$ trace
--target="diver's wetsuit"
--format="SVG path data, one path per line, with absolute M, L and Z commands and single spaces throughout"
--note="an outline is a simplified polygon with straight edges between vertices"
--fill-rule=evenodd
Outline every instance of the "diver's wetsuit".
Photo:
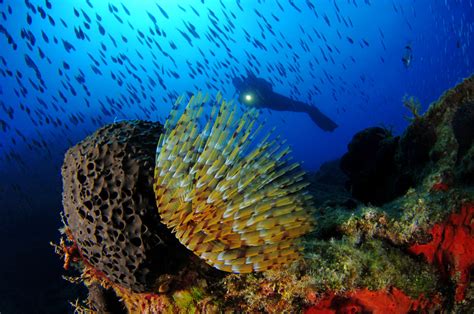
M 234 78 L 233 83 L 239 93 L 239 100 L 246 105 L 261 108 L 266 108 L 279 111 L 283 111 L 306 112 L 315 123 L 322 129 L 330 132 L 337 128 L 337 124 L 325 115 L 317 108 L 308 104 L 298 101 L 293 100 L 287 97 L 274 92 L 273 92 L 271 84 L 263 79 L 259 78 L 252 74 L 249 74 L 247 78 Z

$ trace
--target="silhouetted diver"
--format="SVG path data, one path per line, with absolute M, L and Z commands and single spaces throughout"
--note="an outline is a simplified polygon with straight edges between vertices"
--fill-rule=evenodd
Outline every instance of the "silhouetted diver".
M 272 89 L 272 84 L 261 78 L 257 78 L 254 74 L 249 73 L 247 78 L 234 78 L 233 83 L 239 94 L 239 101 L 248 106 L 260 108 L 266 108 L 274 110 L 283 111 L 306 112 L 314 122 L 323 130 L 332 132 L 337 126 L 337 124 L 325 115 L 317 108 L 308 104 L 299 101 L 293 100 L 285 96 L 275 93 Z
M 407 44 L 404 49 L 404 53 L 402 57 L 402 61 L 405 67 L 408 68 L 410 67 L 413 59 L 413 51 L 411 45 L 412 44 Z

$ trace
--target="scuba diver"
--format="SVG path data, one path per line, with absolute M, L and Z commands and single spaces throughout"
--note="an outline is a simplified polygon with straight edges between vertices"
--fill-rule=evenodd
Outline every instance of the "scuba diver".
M 273 110 L 282 111 L 306 112 L 313 121 L 318 126 L 323 130 L 331 132 L 338 127 L 336 123 L 326 116 L 320 110 L 313 106 L 299 101 L 293 100 L 288 97 L 275 93 L 272 89 L 272 85 L 267 81 L 261 78 L 258 78 L 250 72 L 246 78 L 241 78 L 237 77 L 233 79 L 233 83 L 239 94 L 239 101 L 248 106 L 259 108 L 265 108 Z
M 405 68 L 409 68 L 411 65 L 413 58 L 413 51 L 411 45 L 412 44 L 407 44 L 404 49 L 404 52 L 401 60 L 405 67 Z

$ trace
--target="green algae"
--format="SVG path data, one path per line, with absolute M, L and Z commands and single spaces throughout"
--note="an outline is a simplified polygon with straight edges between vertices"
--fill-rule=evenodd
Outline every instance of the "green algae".
M 377 238 L 386 240 L 397 246 L 410 245 L 416 242 L 426 242 L 429 229 L 435 224 L 443 220 L 466 200 L 472 198 L 474 188 L 466 187 L 443 191 L 426 190 L 428 188 L 409 189 L 405 195 L 381 207 L 366 205 L 361 205 L 351 212 L 339 209 L 333 213 L 320 218 L 319 221 L 323 221 L 324 225 L 318 227 L 319 233 L 326 232 L 325 228 L 333 228 L 345 236 L 359 240 Z M 428 184 L 433 186 L 434 182 Z
M 371 290 L 381 290 L 396 287 L 402 290 L 409 296 L 416 297 L 423 293 L 428 294 L 435 291 L 438 279 L 433 269 L 418 259 L 409 256 L 399 249 L 379 240 L 373 239 L 362 242 L 357 242 L 350 238 L 345 237 L 339 240 L 305 242 L 305 258 L 311 278 L 310 283 L 316 290 L 323 291 L 329 290 L 338 293 L 349 291 L 360 288 L 367 288 Z
M 350 237 L 344 237 L 340 239 L 318 240 L 312 236 L 305 237 L 304 243 L 304 259 L 295 262 L 286 268 L 259 273 L 253 273 L 245 275 L 233 274 L 226 276 L 221 283 L 226 291 L 226 308 L 238 308 L 246 312 L 280 312 L 291 311 L 296 312 L 309 305 L 308 295 L 322 296 L 329 292 L 342 295 L 347 292 L 367 288 L 374 291 L 386 290 L 395 287 L 403 291 L 410 297 L 417 298 L 421 295 L 430 295 L 438 289 L 438 278 L 434 269 L 419 258 L 407 255 L 403 250 L 379 239 L 373 239 L 362 241 L 358 241 Z

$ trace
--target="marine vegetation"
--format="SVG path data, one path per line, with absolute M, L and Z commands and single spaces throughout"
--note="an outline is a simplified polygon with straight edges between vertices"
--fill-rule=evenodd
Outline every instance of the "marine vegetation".
M 409 110 L 412 115 L 411 117 L 407 117 L 405 118 L 409 121 L 420 118 L 421 112 L 420 114 L 421 108 L 421 104 L 418 99 L 417 100 L 414 96 L 410 96 L 406 95 L 402 98 L 403 106 Z

